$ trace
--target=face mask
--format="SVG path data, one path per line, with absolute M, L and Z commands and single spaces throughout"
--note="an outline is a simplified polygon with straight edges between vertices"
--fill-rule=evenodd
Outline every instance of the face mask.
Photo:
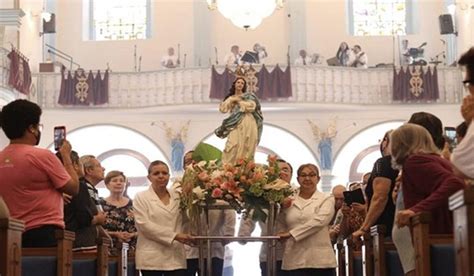
M 36 135 L 35 133 L 34 135 L 36 139 L 36 145 L 35 143 L 36 146 L 40 144 L 39 143 L 41 138 L 41 131 L 38 130 L 38 134 Z

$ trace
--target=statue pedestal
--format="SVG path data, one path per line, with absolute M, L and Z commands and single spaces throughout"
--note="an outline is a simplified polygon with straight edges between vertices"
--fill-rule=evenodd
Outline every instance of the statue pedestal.
M 327 192 L 327 193 L 331 192 L 332 186 L 332 181 L 334 177 L 335 176 L 331 175 L 331 171 L 329 170 L 324 170 L 322 171 L 321 172 L 321 177 L 319 185 L 320 185 L 322 193 L 323 192 Z

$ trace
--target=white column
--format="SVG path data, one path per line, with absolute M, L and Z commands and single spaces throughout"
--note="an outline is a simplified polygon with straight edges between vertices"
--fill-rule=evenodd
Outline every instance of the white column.
M 212 35 L 211 33 L 212 29 L 212 25 L 210 11 L 207 6 L 207 2 L 204 0 L 195 0 L 194 3 L 194 18 L 193 22 L 194 26 L 194 57 L 188 57 L 188 60 L 193 60 L 195 66 L 208 66 L 209 60 L 211 56 L 212 46 L 212 40 L 211 42 Z
M 289 22 L 290 52 L 291 64 L 299 55 L 299 50 L 307 48 L 307 44 L 306 11 L 306 1 L 293 0 L 293 1 L 285 1 L 286 8 L 289 16 Z

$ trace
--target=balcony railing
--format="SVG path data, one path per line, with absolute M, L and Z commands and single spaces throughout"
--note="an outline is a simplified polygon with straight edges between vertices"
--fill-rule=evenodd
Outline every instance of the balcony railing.
M 393 87 L 393 68 L 375 68 L 365 69 L 338 67 L 316 66 L 291 66 L 292 88 L 292 97 L 283 99 L 274 99 L 270 101 L 298 103 L 362 104 L 366 105 L 399 104 L 392 100 Z M 187 68 L 183 69 L 161 70 L 147 72 L 112 72 L 109 77 L 109 103 L 96 108 L 110 107 L 115 108 L 132 108 L 169 105 L 200 104 L 214 102 L 209 98 L 211 74 L 210 68 Z M 57 73 L 42 73 L 33 75 L 33 84 L 35 95 L 39 104 L 43 107 L 52 109 L 64 107 L 58 104 L 61 81 L 61 75 Z M 463 91 L 461 70 L 454 67 L 438 67 L 438 79 L 440 98 L 434 103 L 445 104 L 456 104 L 461 102 Z M 0 67 L 0 87 L 8 87 L 7 82 L 8 70 L 6 54 L 1 54 Z M 222 72 L 225 68 L 221 67 L 217 71 Z

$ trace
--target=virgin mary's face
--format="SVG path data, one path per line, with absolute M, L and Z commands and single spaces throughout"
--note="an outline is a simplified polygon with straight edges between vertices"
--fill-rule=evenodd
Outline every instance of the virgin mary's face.
M 245 85 L 245 81 L 242 79 L 238 79 L 237 81 L 236 79 L 235 86 L 235 90 L 238 91 L 243 91 L 243 89 Z

